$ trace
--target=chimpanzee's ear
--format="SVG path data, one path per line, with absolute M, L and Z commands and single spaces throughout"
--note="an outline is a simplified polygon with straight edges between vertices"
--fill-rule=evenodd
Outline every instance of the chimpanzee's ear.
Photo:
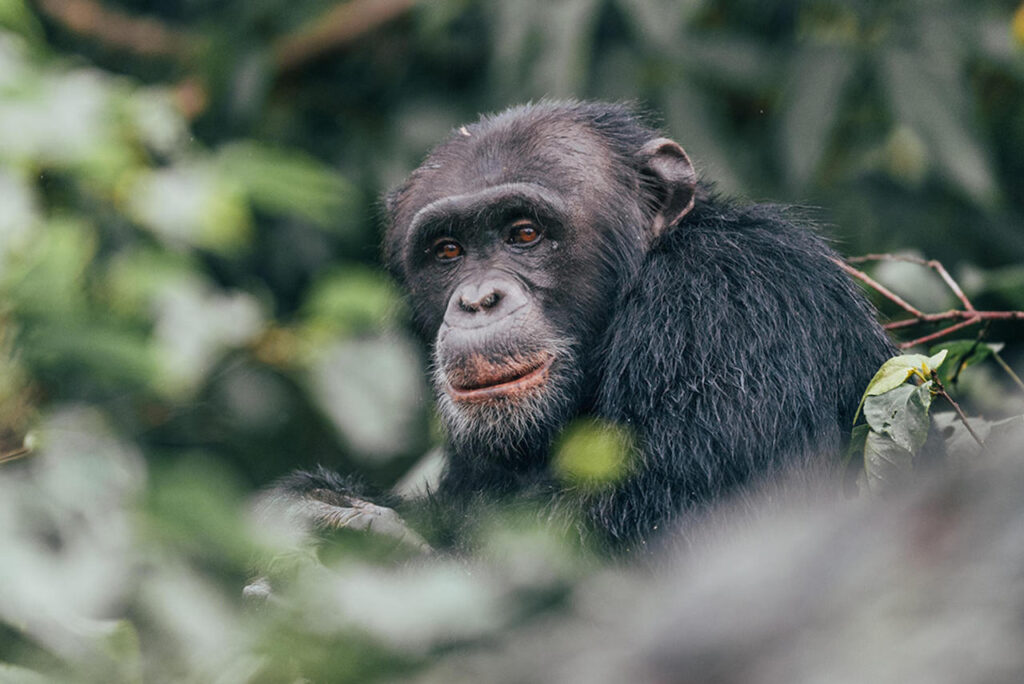
M 674 226 L 693 208 L 696 185 L 696 174 L 688 156 L 679 144 L 669 138 L 657 138 L 649 141 L 641 149 L 639 155 L 644 173 L 650 180 L 658 204 L 652 227 L 654 237 L 661 235 Z

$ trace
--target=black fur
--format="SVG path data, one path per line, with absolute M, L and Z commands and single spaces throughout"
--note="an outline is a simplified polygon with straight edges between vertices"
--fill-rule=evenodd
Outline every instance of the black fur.
M 388 267 L 409 292 L 415 323 L 426 344 L 433 347 L 451 296 L 466 271 L 462 266 L 438 266 L 409 231 L 423 209 L 450 196 L 465 197 L 509 183 L 533 183 L 560 197 L 550 244 L 527 254 L 492 258 L 488 267 L 516 276 L 537 304 L 539 320 L 500 347 L 511 353 L 518 345 L 561 344 L 550 393 L 505 414 L 494 408 L 492 426 L 485 430 L 475 413 L 441 407 L 452 436 L 449 464 L 433 500 L 443 508 L 471 513 L 473 502 L 513 495 L 538 497 L 555 508 L 581 514 L 587 525 L 614 546 L 634 546 L 686 512 L 699 510 L 722 496 L 786 473 L 834 465 L 864 386 L 893 349 L 860 292 L 833 261 L 837 256 L 798 213 L 774 205 L 743 206 L 719 197 L 698 183 L 694 208 L 661 236 L 650 229 L 668 191 L 637 155 L 642 146 L 661 135 L 627 107 L 615 104 L 550 102 L 516 108 L 454 131 L 388 200 L 389 224 L 384 248 Z M 636 436 L 638 449 L 630 476 L 610 490 L 598 492 L 563 486 L 548 471 L 551 442 L 570 419 L 587 415 L 626 425 Z M 435 232 L 465 230 L 467 245 L 493 217 L 482 210 L 473 216 L 433 217 Z M 443 376 L 437 390 L 444 399 Z

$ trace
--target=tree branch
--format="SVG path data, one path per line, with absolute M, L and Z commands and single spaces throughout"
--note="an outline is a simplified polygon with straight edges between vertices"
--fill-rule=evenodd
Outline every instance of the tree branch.
M 890 331 L 920 325 L 954 321 L 958 321 L 940 330 L 899 344 L 900 349 L 904 349 L 936 340 L 956 331 L 974 324 L 996 320 L 1024 320 L 1024 311 L 978 311 L 967 297 L 960 286 L 939 261 L 910 256 L 887 254 L 869 254 L 864 256 L 847 258 L 848 263 L 861 263 L 875 261 L 893 261 L 913 263 L 934 270 L 959 300 L 964 308 L 951 310 L 940 313 L 928 314 L 921 312 L 863 272 L 843 262 L 837 261 L 841 268 L 855 278 L 862 281 L 890 301 L 911 314 L 910 318 L 894 321 L 884 324 L 885 329 Z
M 405 13 L 417 4 L 418 0 L 353 0 L 330 9 L 308 25 L 278 40 L 273 47 L 274 61 L 281 71 L 291 70 L 328 52 L 340 48 Z
M 863 272 L 838 259 L 832 259 L 838 266 L 853 277 L 867 284 L 888 299 L 902 308 L 909 313 L 918 318 L 926 315 L 914 307 Z
M 985 447 L 984 443 L 970 425 L 966 416 L 957 402 L 950 396 L 941 382 L 935 369 L 931 369 L 931 377 L 936 393 L 940 395 L 948 401 L 953 407 L 962 423 L 977 443 L 984 449 Z
M 145 56 L 178 57 L 186 56 L 199 41 L 197 37 L 181 29 L 173 28 L 162 22 L 151 18 L 134 16 L 105 6 L 94 0 L 37 0 L 38 8 L 52 20 L 74 33 L 95 40 L 108 46 Z

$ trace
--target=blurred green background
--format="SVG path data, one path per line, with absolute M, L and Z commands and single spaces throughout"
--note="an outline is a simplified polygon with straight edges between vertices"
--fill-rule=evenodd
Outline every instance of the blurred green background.
M 494 2 L 467 0 L 0 0 L 0 460 L 14 459 L 28 442 L 77 461 L 83 452 L 132 454 L 114 468 L 116 489 L 157 520 L 155 537 L 211 566 L 230 594 L 244 566 L 226 522 L 243 495 L 296 467 L 320 463 L 388 487 L 439 441 L 420 351 L 407 332 L 401 297 L 379 267 L 380 195 L 414 168 L 431 145 L 476 114 L 543 97 L 633 100 L 655 115 L 720 189 L 746 198 L 808 205 L 844 254 L 905 251 L 943 260 L 981 309 L 1024 309 L 1024 6 L 1016 0 L 530 0 Z M 27 481 L 6 499 L 12 521 L 53 491 L 78 505 L 105 490 L 63 490 L 28 458 L 0 467 Z M 875 274 L 928 312 L 956 304 L 934 275 L 904 264 L 884 264 Z M 963 393 L 972 410 L 1007 415 L 1024 409 L 997 369 L 978 368 L 963 378 Z M 1022 326 L 994 326 L 989 338 L 1009 343 L 1004 357 L 1020 369 Z M 0 600 L 8 637 L 32 622 Z M 13 524 L 0 533 L 8 549 L 38 533 Z M 136 568 L 144 554 L 114 566 Z M 64 642 L 45 647 L 66 654 Z
M 635 100 L 655 115 L 721 189 L 744 197 L 809 205 L 845 254 L 907 250 L 943 260 L 986 308 L 1024 308 L 1024 15 L 1015 1 L 915 2 L 577 0 L 502 2 L 379 0 L 114 1 L 0 0 L 0 319 L 8 352 L 0 402 L 3 452 L 17 448 L 34 408 L 79 401 L 102 409 L 152 457 L 204 454 L 253 486 L 301 464 L 357 469 L 381 485 L 391 482 L 433 443 L 421 358 L 404 331 L 401 301 L 379 268 L 380 194 L 403 178 L 448 130 L 485 112 L 544 96 Z M 936 311 L 953 303 L 948 293 L 920 268 L 889 265 L 885 274 L 912 302 Z M 1020 337 L 1012 328 L 994 338 Z

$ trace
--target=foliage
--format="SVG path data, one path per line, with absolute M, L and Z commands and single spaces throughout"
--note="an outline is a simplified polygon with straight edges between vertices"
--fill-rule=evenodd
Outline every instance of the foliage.
M 409 334 L 402 300 L 378 264 L 379 195 L 405 175 L 444 132 L 481 112 L 544 96 L 638 100 L 662 118 L 702 171 L 725 191 L 822 206 L 845 253 L 916 248 L 951 265 L 973 302 L 990 309 L 1024 309 L 1024 11 L 1009 1 L 737 0 L 406 1 L 402 0 L 56 1 L 0 0 L 0 681 L 359 681 L 415 674 L 448 653 L 499 640 L 511 628 L 566 611 L 581 577 L 593 573 L 592 560 L 530 510 L 500 511 L 479 523 L 480 557 L 399 565 L 393 549 L 362 537 L 338 538 L 330 560 L 280 531 L 251 521 L 245 503 L 254 490 L 297 466 L 320 463 L 388 488 L 440 440 L 424 380 L 424 358 Z M 964 459 L 982 453 L 959 417 L 932 409 L 940 383 L 987 445 L 1011 439 L 1024 413 L 1024 395 L 1011 371 L 1022 362 L 1020 325 L 996 322 L 980 337 L 943 343 L 923 353 L 894 362 L 866 394 L 851 454 L 870 492 L 907 478 L 935 431 Z M 566 483 L 597 487 L 630 467 L 631 436 L 617 427 L 581 423 L 561 442 L 558 463 Z M 955 304 L 941 282 L 899 264 L 881 263 L 871 274 L 932 311 Z M 255 558 L 281 558 L 287 580 L 271 606 L 246 606 L 240 593 Z

